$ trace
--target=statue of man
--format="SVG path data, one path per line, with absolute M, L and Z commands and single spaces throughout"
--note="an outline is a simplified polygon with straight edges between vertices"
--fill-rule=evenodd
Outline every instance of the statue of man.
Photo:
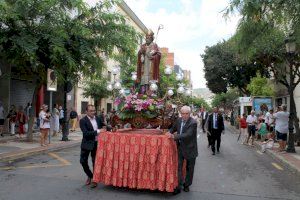
M 149 81 L 152 80 L 159 80 L 159 66 L 160 62 L 161 54 L 157 45 L 153 42 L 154 40 L 154 34 L 152 30 L 149 30 L 147 34 L 146 35 L 146 43 L 142 45 L 141 45 L 140 49 L 138 53 L 137 77 L 137 82 L 142 84 L 140 85 L 149 85 Z

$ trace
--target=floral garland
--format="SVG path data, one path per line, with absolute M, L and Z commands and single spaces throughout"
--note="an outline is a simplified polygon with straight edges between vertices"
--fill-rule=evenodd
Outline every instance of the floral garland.
M 120 112 L 119 115 L 120 119 L 124 120 L 125 119 L 135 118 L 135 117 L 139 116 L 150 119 L 154 118 L 160 115 L 162 108 L 163 110 L 164 103 L 162 99 L 160 99 L 153 97 L 141 94 L 135 93 L 137 94 L 130 94 L 127 96 L 120 97 L 115 100 L 115 104 Z

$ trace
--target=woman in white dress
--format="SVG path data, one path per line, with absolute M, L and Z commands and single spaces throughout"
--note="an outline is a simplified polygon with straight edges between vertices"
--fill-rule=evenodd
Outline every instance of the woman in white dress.
M 56 104 L 54 104 L 52 113 L 51 124 L 51 128 L 53 133 L 52 135 L 53 137 L 57 136 L 57 134 L 59 131 L 59 114 L 58 105 Z
M 42 109 L 39 114 L 40 124 L 40 134 L 41 132 L 40 142 L 41 146 L 47 146 L 46 141 L 50 127 L 50 122 L 51 114 L 47 113 L 48 107 L 47 105 L 43 105 L 42 108 Z

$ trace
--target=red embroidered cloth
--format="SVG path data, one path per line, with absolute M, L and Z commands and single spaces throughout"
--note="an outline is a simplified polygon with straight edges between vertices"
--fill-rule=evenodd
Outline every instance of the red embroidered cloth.
M 160 130 L 147 130 L 141 129 L 139 130 L 129 131 L 105 132 L 101 133 L 98 138 L 98 146 L 94 170 L 94 175 L 93 180 L 96 182 L 100 182 L 106 185 L 111 185 L 121 187 L 156 190 L 171 192 L 178 186 L 178 174 L 177 170 L 178 164 L 178 158 L 176 144 L 175 142 L 164 135 L 159 135 L 156 133 Z

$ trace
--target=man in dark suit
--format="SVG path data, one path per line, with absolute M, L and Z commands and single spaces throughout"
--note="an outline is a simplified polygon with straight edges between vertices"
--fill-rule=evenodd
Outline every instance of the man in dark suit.
M 170 138 L 172 138 L 177 141 L 178 155 L 178 188 L 174 191 L 174 195 L 180 193 L 183 185 L 185 192 L 189 192 L 189 187 L 192 183 L 193 179 L 194 169 L 196 158 L 198 156 L 197 141 L 197 122 L 190 116 L 191 112 L 191 108 L 188 106 L 183 106 L 180 111 L 181 113 L 181 117 L 177 119 L 173 126 L 168 134 Z M 185 180 L 182 180 L 182 171 L 184 158 L 187 162 L 186 170 L 186 175 Z
M 82 142 L 81 145 L 80 162 L 82 166 L 84 171 L 88 177 L 87 182 L 86 180 L 86 185 L 91 185 L 92 188 L 96 187 L 98 183 L 92 182 L 93 174 L 90 169 L 88 164 L 88 160 L 89 154 L 91 154 L 92 162 L 94 168 L 95 159 L 97 148 L 97 137 L 100 132 L 100 130 L 104 125 L 104 124 L 100 118 L 96 116 L 95 115 L 96 110 L 94 105 L 88 105 L 86 109 L 86 113 L 87 115 L 80 120 L 80 127 L 83 134 Z
M 213 109 L 213 113 L 209 115 L 208 122 L 208 131 L 211 136 L 211 148 L 214 156 L 215 154 L 215 143 L 217 140 L 217 153 L 219 153 L 221 141 L 221 134 L 224 130 L 224 123 L 222 113 L 221 115 L 218 111 L 218 108 L 214 107 Z

